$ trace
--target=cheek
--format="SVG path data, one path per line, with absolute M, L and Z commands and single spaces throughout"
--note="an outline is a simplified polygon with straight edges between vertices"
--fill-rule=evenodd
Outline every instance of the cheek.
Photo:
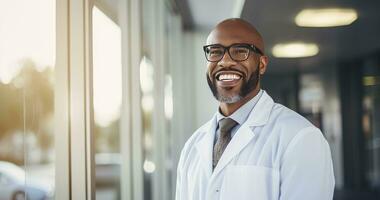
M 207 74 L 211 77 L 212 74 L 216 66 L 216 64 L 212 63 L 208 63 L 207 66 Z
M 253 61 L 249 62 L 246 61 L 243 65 L 246 71 L 246 75 L 249 76 L 246 78 L 250 78 L 248 77 L 250 76 L 258 70 L 258 63 Z

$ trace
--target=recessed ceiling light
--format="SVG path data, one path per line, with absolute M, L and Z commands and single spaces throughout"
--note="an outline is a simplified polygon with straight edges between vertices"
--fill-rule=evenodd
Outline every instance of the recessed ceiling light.
M 366 86 L 373 86 L 379 84 L 380 84 L 380 76 L 367 76 L 363 77 L 363 85 Z
M 275 57 L 282 58 L 292 58 L 309 57 L 318 54 L 319 50 L 318 46 L 316 44 L 312 43 L 295 42 L 293 43 L 287 43 L 277 44 L 273 47 L 272 52 L 272 53 Z
M 333 8 L 326 8 L 324 9 L 305 9 L 300 12 L 295 18 L 295 22 L 298 26 L 305 27 L 328 27 L 341 26 L 348 25 L 355 21 L 358 17 L 357 11 L 353 9 Z

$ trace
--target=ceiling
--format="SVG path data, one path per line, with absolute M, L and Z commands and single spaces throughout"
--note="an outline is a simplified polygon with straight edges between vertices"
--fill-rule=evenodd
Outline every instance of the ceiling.
M 223 0 L 210 0 L 206 1 L 198 0 L 177 0 L 176 2 L 184 19 L 185 27 L 195 30 L 209 30 L 219 22 L 224 19 L 236 16 L 241 12 L 241 18 L 245 19 L 252 23 L 259 31 L 263 35 L 266 47 L 266 52 L 270 57 L 269 72 L 278 72 L 309 71 L 321 67 L 330 65 L 337 62 L 364 56 L 380 49 L 380 1 L 372 0 L 363 1 L 351 0 L 317 0 L 313 1 L 309 0 L 290 0 L 286 1 L 268 0 L 264 1 L 254 0 L 239 1 Z M 359 14 L 358 18 L 355 22 L 348 26 L 324 28 L 304 28 L 296 26 L 294 22 L 294 18 L 298 12 L 305 8 L 325 8 L 332 7 L 353 8 L 357 10 Z M 274 58 L 271 54 L 271 48 L 277 43 L 291 42 L 293 41 L 301 41 L 317 43 L 319 47 L 320 51 L 318 55 L 307 58 Z M 187 9 L 187 12 L 181 12 Z
M 182 16 L 185 26 L 185 28 L 189 29 L 206 30 L 210 30 L 217 22 L 221 21 L 226 18 L 239 17 L 244 6 L 245 0 L 206 0 L 208 1 L 200 0 L 176 0 L 177 7 L 178 7 Z

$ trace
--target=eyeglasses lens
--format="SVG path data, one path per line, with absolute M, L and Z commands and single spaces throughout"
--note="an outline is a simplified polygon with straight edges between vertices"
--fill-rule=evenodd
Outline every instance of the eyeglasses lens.
M 206 47 L 205 51 L 207 60 L 211 62 L 215 62 L 220 61 L 223 57 L 225 53 L 226 49 L 225 47 L 214 45 L 216 46 L 210 46 Z M 227 50 L 229 50 L 229 54 L 233 60 L 238 61 L 242 61 L 247 59 L 250 51 L 248 47 L 243 46 L 239 45 L 235 45 L 237 46 L 232 46 Z

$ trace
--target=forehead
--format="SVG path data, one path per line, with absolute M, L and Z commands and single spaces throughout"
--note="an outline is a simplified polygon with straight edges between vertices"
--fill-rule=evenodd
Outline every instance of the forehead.
M 243 29 L 236 29 L 230 28 L 232 29 L 214 29 L 209 35 L 206 43 L 207 45 L 212 44 L 221 44 L 225 46 L 228 46 L 235 43 L 247 43 L 252 44 L 256 43 L 257 39 L 253 33 Z

